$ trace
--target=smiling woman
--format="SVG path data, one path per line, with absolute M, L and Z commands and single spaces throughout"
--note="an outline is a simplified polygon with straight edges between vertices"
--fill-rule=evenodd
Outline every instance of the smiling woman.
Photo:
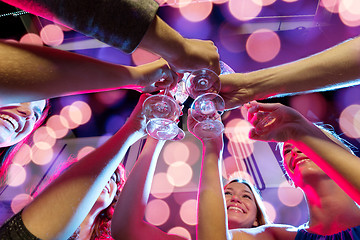
M 266 213 L 265 208 L 260 195 L 257 189 L 251 184 L 245 180 L 234 179 L 224 186 L 225 202 L 227 209 L 227 213 L 228 225 L 229 229 L 244 228 L 250 228 L 259 226 L 271 223 L 270 222 Z
M 143 94 L 130 117 L 120 130 L 99 147 L 74 163 L 64 171 L 42 191 L 22 210 L 7 221 L 0 228 L 0 239 L 18 240 L 19 239 L 69 239 L 87 239 L 92 240 L 110 238 L 110 230 L 109 225 L 113 213 L 113 209 L 125 180 L 124 178 L 125 174 L 124 168 L 120 164 L 129 147 L 145 135 L 145 119 L 142 113 L 142 105 L 147 96 Z
M 23 103 L 11 104 L 0 107 L 0 159 L 1 157 L 0 166 L 0 177 L 2 181 L 11 162 L 12 158 L 14 154 L 23 144 L 31 133 L 40 126 L 46 117 L 49 109 L 49 105 L 47 104 L 47 100 L 38 100 L 40 101 L 27 102 Z
M 285 171 L 296 187 L 300 187 L 306 198 L 309 210 L 309 221 L 298 228 L 278 224 L 268 225 L 245 232 L 239 229 L 232 230 L 233 236 L 239 236 L 245 239 L 277 239 L 281 240 L 304 239 L 328 239 L 351 239 L 356 240 L 360 239 L 360 210 L 358 205 L 360 201 L 360 181 L 358 177 L 360 170 L 360 160 L 336 138 L 328 132 L 310 122 L 297 111 L 281 104 L 266 104 L 253 101 L 243 106 L 248 113 L 248 119 L 254 127 L 250 132 L 250 138 L 257 140 L 283 142 L 282 154 Z

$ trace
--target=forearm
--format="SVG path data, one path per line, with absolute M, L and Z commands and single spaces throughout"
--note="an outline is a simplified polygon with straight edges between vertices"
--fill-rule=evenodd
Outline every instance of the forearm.
M 23 102 L 67 95 L 70 94 L 113 89 L 133 86 L 137 84 L 137 68 L 112 64 L 84 56 L 72 53 L 49 48 L 36 46 L 15 44 L 0 42 L 0 57 L 1 61 L 0 74 L 0 90 L 1 100 L 0 104 L 4 104 L 18 102 Z
M 291 142 L 297 147 L 307 156 L 312 160 L 348 194 L 352 199 L 358 203 L 360 203 L 360 183 L 359 179 L 360 167 L 360 159 L 348 151 L 348 150 L 336 143 L 323 133 L 320 129 L 309 123 L 311 126 L 304 128 L 307 132 Z
M 129 0 L 107 1 L 102 0 L 86 1 L 59 0 L 55 1 L 45 0 L 3 0 L 3 1 L 34 14 L 53 21 L 59 21 L 72 28 L 86 35 L 96 38 L 101 41 L 129 53 L 135 49 L 141 40 L 155 16 L 159 5 L 154 0 Z
M 115 170 L 122 160 L 128 148 L 143 135 L 134 133 L 130 126 L 124 125 L 114 136 L 101 146 L 74 164 L 46 188 L 29 206 L 24 209 L 23 216 L 24 224 L 33 234 L 42 239 L 67 239 L 76 229 L 81 223 L 87 215 L 106 184 Z
M 156 140 L 149 137 L 136 163 L 129 176 L 117 202 L 112 221 L 112 238 L 117 239 L 156 239 L 154 235 L 149 232 L 153 230 L 150 225 L 146 224 L 143 220 L 145 214 L 145 210 L 151 187 L 153 177 L 158 157 L 165 142 Z
M 184 53 L 184 38 L 176 31 L 172 28 L 168 26 L 168 24 L 163 21 L 160 17 L 156 16 L 153 21 L 141 42 L 139 46 L 143 48 L 153 52 L 161 56 L 170 62 L 173 62 L 180 58 Z
M 223 196 L 224 196 L 219 164 L 221 164 L 220 157 L 220 153 L 210 144 L 204 144 L 204 152 L 202 164 L 201 176 L 199 185 L 198 208 L 198 214 L 197 237 L 198 240 L 212 240 L 210 239 L 218 240 L 227 239 L 227 227 L 226 210 Z
M 360 53 L 360 37 L 349 40 L 322 52 L 304 59 L 294 62 L 275 67 L 252 72 L 245 74 L 245 78 L 251 80 L 249 87 L 253 90 L 254 95 L 251 99 L 263 99 L 271 96 L 315 90 L 315 91 L 326 90 L 343 87 L 349 85 L 359 84 L 358 78 L 360 77 L 360 60 L 358 57 Z

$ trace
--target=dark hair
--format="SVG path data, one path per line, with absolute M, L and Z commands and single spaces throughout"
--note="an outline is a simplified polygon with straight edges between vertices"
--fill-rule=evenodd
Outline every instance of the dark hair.
M 265 225 L 266 224 L 270 224 L 271 222 L 266 212 L 260 192 L 255 186 L 244 179 L 231 179 L 224 187 L 224 189 L 230 184 L 235 182 L 240 183 L 245 185 L 250 189 L 254 196 L 257 210 L 256 219 L 258 223 L 258 226 Z M 257 227 L 257 226 L 253 226 L 253 227 Z
M 2 186 L 6 181 L 6 177 L 7 171 L 12 162 L 14 156 L 24 143 L 28 142 L 32 133 L 44 123 L 49 113 L 50 109 L 50 105 L 48 100 L 46 100 L 46 105 L 39 120 L 35 123 L 33 130 L 23 139 L 17 143 L 13 145 L 6 147 L 0 148 L 0 186 Z
M 325 124 L 321 122 L 317 122 L 319 123 L 312 123 L 317 127 L 331 140 L 346 150 L 353 154 L 355 154 L 353 150 L 357 150 L 357 148 L 353 145 L 344 139 L 339 136 L 335 131 L 333 127 L 329 124 Z M 279 164 L 283 172 L 285 177 L 289 183 L 290 185 L 294 186 L 294 182 L 293 181 L 288 174 L 286 170 L 284 165 L 284 161 L 281 161 L 281 164 Z M 284 142 L 278 142 L 277 147 L 281 153 L 282 158 L 283 158 L 283 154 L 282 153 L 284 145 Z
M 101 211 L 96 217 L 92 226 L 91 231 L 92 229 L 92 234 L 90 240 L 111 239 L 111 228 L 110 230 L 112 216 L 113 216 L 115 206 L 119 197 L 121 191 L 123 187 L 126 180 L 126 177 L 125 170 L 122 164 L 120 164 L 115 171 L 116 177 L 117 190 L 114 198 L 111 204 L 106 208 Z
M 119 197 L 121 191 L 125 183 L 126 179 L 126 174 L 124 166 L 120 163 L 114 173 L 116 174 L 116 178 L 117 190 L 113 200 L 111 204 L 106 208 L 101 211 L 95 218 L 94 222 L 91 227 L 91 235 L 90 240 L 111 239 L 111 231 L 110 227 L 111 225 L 111 221 L 116 203 Z M 71 155 L 68 160 L 59 167 L 57 172 L 51 176 L 47 182 L 46 186 L 42 186 L 42 188 L 37 190 L 33 197 L 35 197 L 53 181 L 68 169 L 73 164 L 79 160 Z M 80 225 L 73 234 L 68 240 L 77 240 L 80 232 Z

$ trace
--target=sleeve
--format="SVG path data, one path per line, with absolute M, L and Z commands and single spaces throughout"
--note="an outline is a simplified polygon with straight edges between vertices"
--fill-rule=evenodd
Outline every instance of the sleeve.
M 21 211 L 15 215 L 5 222 L 0 228 L 0 240 L 40 240 L 42 239 L 36 237 L 28 231 L 23 222 L 21 215 L 22 211 Z
M 157 2 L 153 0 L 3 0 L 3 1 L 36 15 L 55 21 L 57 20 L 63 23 L 69 27 L 86 35 L 97 39 L 107 44 L 120 49 L 127 53 L 131 53 L 139 44 L 156 15 L 159 6 Z

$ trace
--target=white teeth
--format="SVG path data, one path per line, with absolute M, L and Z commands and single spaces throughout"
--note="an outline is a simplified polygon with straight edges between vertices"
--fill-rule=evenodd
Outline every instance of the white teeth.
M 6 121 L 10 122 L 10 123 L 14 128 L 14 130 L 17 130 L 19 126 L 18 122 L 13 118 L 8 115 L 2 114 L 0 114 L 0 118 Z
M 296 162 L 294 166 L 293 165 L 294 170 L 296 166 L 297 165 L 304 162 L 308 160 L 309 159 L 303 159 L 301 160 Z
M 244 211 L 240 208 L 233 206 L 232 206 L 227 209 L 232 210 L 238 211 L 244 213 Z

